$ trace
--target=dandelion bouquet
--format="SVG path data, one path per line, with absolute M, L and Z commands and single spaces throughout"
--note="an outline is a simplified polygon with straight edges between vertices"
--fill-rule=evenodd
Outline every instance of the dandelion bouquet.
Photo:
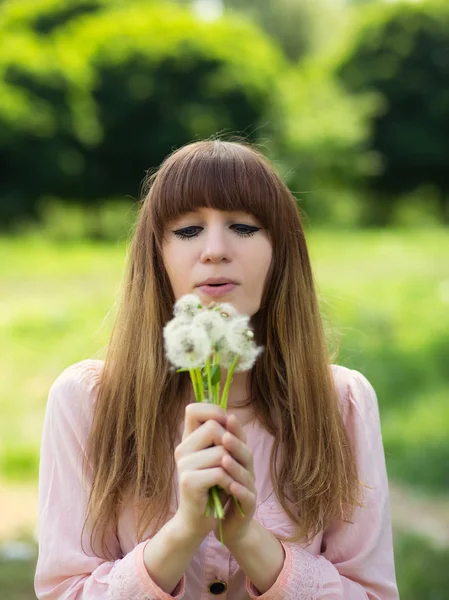
M 258 355 L 263 351 L 263 347 L 255 347 L 253 331 L 249 328 L 249 316 L 241 315 L 231 304 L 212 302 L 205 308 L 195 294 L 186 294 L 177 301 L 174 308 L 174 318 L 166 324 L 163 332 L 167 359 L 180 372 L 189 371 L 195 397 L 197 402 L 209 402 L 219 405 L 226 411 L 229 390 L 234 372 L 247 371 L 253 366 Z M 211 507 L 214 507 L 214 517 L 220 519 L 220 539 L 223 544 L 221 524 L 224 514 L 223 508 L 218 493 L 223 489 L 217 485 L 210 489 L 205 515 L 209 516 Z M 222 393 L 220 387 L 222 367 L 227 369 L 227 377 Z M 233 496 L 241 515 L 245 516 L 237 498 Z

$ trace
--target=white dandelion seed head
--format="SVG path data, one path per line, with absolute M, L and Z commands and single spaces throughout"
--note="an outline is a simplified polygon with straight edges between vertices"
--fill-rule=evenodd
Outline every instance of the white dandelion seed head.
M 224 347 L 221 352 L 220 355 L 220 363 L 224 368 L 229 369 L 232 365 L 236 356 L 236 353 L 230 350 L 229 347 Z
M 230 367 L 234 361 L 236 355 L 240 355 L 235 369 L 236 372 L 250 370 L 263 350 L 263 347 L 256 347 L 254 339 L 254 332 L 249 326 L 250 316 L 238 315 L 232 319 L 227 323 L 226 336 L 223 346 L 223 352 L 220 356 L 220 360 L 226 368 Z
M 253 347 L 251 348 L 247 348 L 244 353 L 239 355 L 231 350 L 227 349 L 224 353 L 220 355 L 220 362 L 224 368 L 230 369 L 237 355 L 238 357 L 237 363 L 235 367 L 235 372 L 241 372 L 250 370 L 254 365 L 258 356 L 263 352 L 263 347 Z
M 228 323 L 227 334 L 227 339 L 230 349 L 238 354 L 242 354 L 254 346 L 253 337 L 255 336 L 249 327 L 249 317 L 240 315 L 233 319 Z
M 210 355 L 212 351 L 212 346 L 208 335 L 203 327 L 196 325 L 192 322 L 176 323 L 173 327 L 172 323 L 177 320 L 175 318 L 164 327 L 164 336 L 166 356 L 170 363 L 179 368 L 194 368 L 202 366 Z
M 203 309 L 203 307 L 198 296 L 194 294 L 187 294 L 178 299 L 174 306 L 174 316 L 179 317 L 183 316 L 186 318 L 192 318 Z
M 164 326 L 163 330 L 164 344 L 166 353 L 168 359 L 167 349 L 171 347 L 172 341 L 178 334 L 179 329 L 191 324 L 191 320 L 186 318 L 185 316 L 181 315 L 182 316 L 175 317 Z
M 226 324 L 225 322 L 218 312 L 210 310 L 204 310 L 196 314 L 193 320 L 194 324 L 203 327 L 207 333 L 210 339 L 212 346 L 216 344 L 225 336 L 226 330 Z
M 240 355 L 237 365 L 234 372 L 239 372 L 246 371 L 250 370 L 254 365 L 258 356 L 263 352 L 264 347 L 255 347 Z
M 215 346 L 214 347 L 220 354 L 220 363 L 221 361 L 221 356 L 229 352 L 229 346 L 226 331 L 225 329 L 225 334 L 215 342 Z
M 238 312 L 232 304 L 228 303 L 221 303 L 217 305 L 216 304 L 215 310 L 217 310 L 222 317 L 222 318 L 226 320 L 235 318 L 236 317 L 240 316 Z

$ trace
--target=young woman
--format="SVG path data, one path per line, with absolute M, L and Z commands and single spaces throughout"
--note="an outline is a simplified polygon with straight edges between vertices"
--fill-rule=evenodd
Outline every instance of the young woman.
M 216 140 L 192 143 L 171 154 L 150 178 L 133 235 L 122 295 L 105 360 L 87 359 L 65 368 L 50 388 L 42 441 L 39 488 L 39 555 L 35 579 L 36 596 L 43 600 L 161 600 L 165 599 L 204 600 L 217 596 L 231 600 L 258 598 L 266 600 L 397 600 L 387 475 L 376 394 L 368 380 L 359 372 L 330 362 L 304 232 L 295 199 L 269 162 L 257 150 L 246 144 Z M 172 317 L 175 300 L 188 293 L 196 293 L 205 306 L 212 300 L 231 303 L 239 312 L 250 316 L 257 344 L 265 347 L 251 371 L 234 374 L 226 412 L 218 406 L 195 401 L 188 373 L 175 373 L 164 356 L 163 327 Z M 224 544 L 219 543 L 218 520 L 205 516 L 208 488 L 220 484 L 225 513 L 222 528 Z M 241 516 L 230 494 L 238 498 L 246 516 Z

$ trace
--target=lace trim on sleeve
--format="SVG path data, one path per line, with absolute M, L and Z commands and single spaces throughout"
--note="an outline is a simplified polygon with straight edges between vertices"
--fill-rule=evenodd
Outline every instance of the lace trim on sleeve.
M 323 589 L 322 570 L 319 564 L 319 558 L 305 550 L 292 543 L 286 542 L 279 540 L 284 549 L 286 555 L 283 567 L 276 581 L 271 588 L 261 595 L 257 589 L 247 577 L 246 580 L 246 588 L 251 600 L 317 600 Z
M 185 573 L 171 594 L 164 592 L 151 578 L 146 569 L 143 559 L 143 553 L 148 540 L 139 544 L 129 553 L 123 558 L 116 561 L 110 573 L 110 577 L 108 593 L 108 600 L 181 600 L 185 592 Z

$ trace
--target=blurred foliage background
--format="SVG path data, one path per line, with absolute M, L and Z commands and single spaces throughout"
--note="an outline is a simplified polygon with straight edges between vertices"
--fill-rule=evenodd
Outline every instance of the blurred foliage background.
M 6 507 L 0 520 L 0 591 L 2 600 L 33 599 L 32 579 L 35 562 L 36 491 L 41 430 L 48 391 L 55 378 L 68 365 L 88 357 L 102 358 L 114 317 L 115 303 L 143 178 L 173 150 L 194 140 L 214 137 L 251 141 L 272 160 L 302 209 L 330 347 L 340 346 L 339 364 L 362 371 L 377 391 L 391 492 L 397 576 L 402 599 L 447 599 L 449 530 L 449 236 L 449 4 L 444 0 L 413 1 L 277 0 L 0 0 L 0 340 L 4 349 L 0 371 L 0 503 Z

